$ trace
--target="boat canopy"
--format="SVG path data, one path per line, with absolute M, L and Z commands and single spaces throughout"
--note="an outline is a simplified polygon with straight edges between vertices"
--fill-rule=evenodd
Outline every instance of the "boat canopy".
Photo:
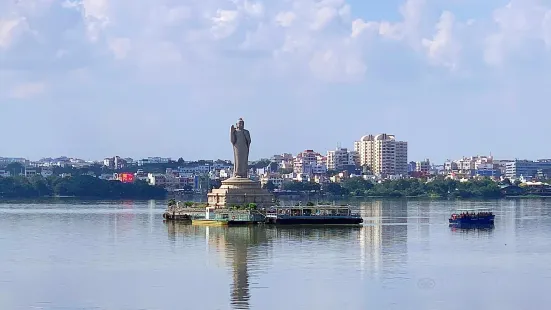
M 273 206 L 269 208 L 272 209 L 351 209 L 351 207 L 349 206 L 329 205 L 318 205 L 310 206 L 303 205 L 299 206 Z
M 455 211 L 460 212 L 478 211 L 491 211 L 491 209 L 489 208 L 461 208 L 463 209 L 458 209 Z

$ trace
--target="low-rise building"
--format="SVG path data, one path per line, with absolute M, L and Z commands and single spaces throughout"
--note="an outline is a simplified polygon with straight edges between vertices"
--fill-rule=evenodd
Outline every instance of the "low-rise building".
M 40 175 L 39 174 L 36 168 L 25 167 L 24 174 L 25 177 L 32 177 L 38 175 Z
M 506 163 L 506 172 L 505 176 L 510 179 L 518 179 L 522 177 L 526 180 L 530 180 L 538 177 L 540 170 L 543 171 L 551 168 L 551 159 L 544 159 L 535 161 L 529 160 L 516 160 Z
M 494 161 L 493 157 L 491 156 L 480 156 L 464 157 L 460 159 L 453 161 L 449 160 L 444 163 L 444 168 L 445 174 L 450 175 L 452 172 L 455 176 L 459 175 L 467 177 L 473 177 L 477 176 L 488 177 L 498 177 L 501 175 L 501 171 L 497 164 Z
M 105 173 L 107 174 L 102 174 L 97 178 L 104 180 L 109 180 L 107 181 L 115 180 L 115 174 L 111 173 Z
M 424 161 L 417 161 L 415 165 L 415 170 L 416 172 L 420 172 L 422 175 L 426 175 L 430 174 L 431 170 L 431 164 L 429 159 L 425 159 Z
M 315 175 L 324 174 L 327 172 L 327 167 L 325 164 L 325 157 L 318 153 L 311 150 L 306 150 L 296 155 L 294 159 L 293 164 L 293 172 L 296 174 L 305 174 L 311 176 Z
M 338 147 L 334 150 L 327 152 L 326 161 L 327 170 L 334 170 L 338 171 L 349 170 L 351 166 L 356 167 L 356 161 L 359 161 L 359 153 L 356 151 L 351 151 L 349 152 L 347 148 L 342 148 Z
M 46 177 L 45 178 L 49 177 L 53 175 L 53 170 L 49 168 L 42 168 L 40 173 L 42 177 Z
M 6 166 L 12 163 L 18 163 L 24 165 L 28 165 L 29 163 L 29 161 L 28 160 L 24 158 L 6 157 L 0 157 L 0 166 Z
M 149 158 L 138 160 L 138 163 L 137 161 L 138 166 L 142 166 L 150 164 L 165 164 L 169 163 L 171 159 L 170 158 L 154 157 L 147 157 Z

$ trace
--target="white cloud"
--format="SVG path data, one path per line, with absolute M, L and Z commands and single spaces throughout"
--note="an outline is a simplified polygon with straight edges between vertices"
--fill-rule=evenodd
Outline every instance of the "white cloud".
M 220 39 L 225 38 L 233 34 L 237 28 L 239 12 L 235 10 L 217 10 L 216 16 L 212 17 L 212 24 L 211 31 L 216 39 Z
M 115 56 L 116 59 L 125 59 L 130 51 L 131 49 L 131 43 L 130 39 L 126 38 L 114 38 L 109 41 L 109 47 Z
M 333 7 L 325 6 L 327 7 L 322 7 L 318 9 L 315 13 L 315 17 L 313 23 L 312 21 L 311 28 L 314 30 L 320 30 L 327 26 L 338 14 L 337 10 Z
M 453 36 L 453 34 L 455 19 L 454 15 L 448 11 L 442 13 L 439 21 L 436 26 L 436 32 L 432 40 L 427 39 L 423 39 L 423 45 L 427 50 L 427 54 L 430 60 L 437 64 L 441 64 L 452 69 L 456 68 L 460 50 L 460 46 Z
M 16 85 L 10 92 L 10 97 L 16 99 L 28 99 L 40 95 L 45 92 L 46 88 L 45 84 L 41 82 L 34 82 L 30 83 L 25 83 Z
M 426 4 L 426 0 L 408 0 L 398 9 L 403 18 L 402 22 L 394 23 L 390 23 L 386 21 L 381 22 L 379 30 L 380 35 L 387 38 L 397 40 L 403 40 L 407 42 L 415 48 L 419 47 L 420 41 L 420 27 L 423 16 L 423 11 Z
M 550 25 L 548 20 L 551 13 L 551 5 L 543 6 L 540 1 L 534 0 L 511 0 L 508 4 L 502 7 L 495 9 L 493 13 L 493 21 L 497 27 L 497 31 L 487 35 L 485 42 L 484 58 L 487 63 L 491 65 L 502 65 L 509 54 L 522 50 L 525 45 L 531 42 L 544 42 L 548 47 L 550 42 L 549 37 Z
M 64 7 L 78 10 L 88 38 L 96 47 L 110 52 L 115 60 L 137 61 L 137 68 L 149 67 L 154 64 L 171 64 L 174 71 L 185 72 L 190 76 L 203 73 L 202 66 L 229 61 L 228 54 L 242 58 L 257 55 L 244 63 L 257 70 L 262 67 L 267 77 L 272 72 L 286 72 L 291 75 L 296 71 L 326 81 L 358 80 L 368 71 L 367 54 L 373 44 L 386 44 L 386 40 L 372 40 L 378 38 L 403 42 L 403 53 L 417 53 L 426 55 L 427 63 L 452 68 L 470 64 L 460 61 L 465 48 L 491 63 L 498 64 L 528 40 L 539 40 L 551 47 L 551 12 L 537 0 L 513 0 L 506 6 L 495 10 L 492 19 L 498 29 L 492 33 L 485 22 L 468 19 L 464 22 L 456 21 L 452 11 L 440 11 L 432 17 L 429 6 L 432 2 L 424 0 L 405 0 L 398 10 L 401 17 L 398 21 L 366 19 L 353 10 L 355 6 L 352 0 L 291 0 L 278 2 L 241 0 L 224 1 L 220 0 L 190 1 L 183 5 L 170 0 L 145 0 L 138 3 L 128 0 L 113 1 L 101 0 L 66 0 Z M 0 23 L 0 47 L 5 49 L 15 36 L 15 21 L 4 19 Z M 70 46 L 57 46 L 58 59 L 65 59 L 76 54 Z M 464 24 L 477 29 L 467 35 L 458 36 L 458 32 Z M 26 23 L 22 16 L 16 23 Z
M 89 39 L 93 42 L 97 41 L 99 38 L 103 29 L 109 24 L 109 19 L 107 14 L 108 6 L 108 0 L 83 0 L 82 5 L 83 14 L 87 24 L 87 28 Z
M 207 130 L 238 110 L 253 115 L 268 115 L 298 125 L 306 114 L 318 119 L 334 116 L 335 106 L 342 115 L 390 115 L 386 118 L 371 118 L 369 128 L 386 127 L 400 134 L 425 136 L 431 129 L 408 131 L 415 119 L 425 117 L 426 111 L 465 104 L 485 115 L 504 112 L 501 108 L 504 88 L 511 106 L 533 103 L 548 97 L 544 82 L 551 78 L 542 64 L 550 61 L 551 35 L 551 14 L 549 1 L 513 0 L 506 6 L 499 0 L 484 1 L 483 9 L 469 7 L 478 1 L 463 1 L 461 11 L 454 11 L 459 1 L 405 0 L 391 12 L 374 0 L 191 0 L 187 1 L 165 0 L 67 0 L 63 6 L 56 0 L 26 0 L 22 1 L 0 1 L 0 73 L 3 97 L 35 98 L 42 113 L 50 113 L 55 103 L 72 104 L 83 109 L 91 106 L 130 115 L 138 122 L 147 123 L 156 118 L 160 127 L 169 122 L 181 130 L 194 126 Z M 366 125 L 360 122 L 345 122 L 323 136 L 324 143 L 333 144 L 338 135 L 364 131 Z M 208 113 L 208 122 L 195 119 L 182 123 L 185 113 L 201 116 L 206 105 L 217 113 Z M 262 140 L 270 141 L 292 133 L 289 126 L 283 126 Z M 324 128 L 314 121 L 312 130 L 298 132 L 297 142 L 307 134 L 314 136 Z M 84 139 L 94 138 L 100 126 L 90 123 L 90 133 Z M 480 122 L 468 128 L 474 134 L 485 129 Z M 539 132 L 550 131 L 543 119 L 538 125 Z M 548 112 L 547 105 L 540 104 L 538 118 Z M 168 145 L 150 141 L 153 149 L 159 150 Z M 135 136 L 149 136 L 142 125 Z M 124 149 L 133 147 L 113 140 L 113 144 Z M 517 55 L 529 56 L 531 61 L 519 62 Z M 111 124 L 101 126 L 101 131 L 115 130 Z M 486 66 L 484 62 L 503 66 L 499 70 Z M 429 70 L 428 65 L 455 70 Z M 213 155 L 220 150 L 215 143 L 211 143 Z M 273 144 L 260 146 L 270 153 Z M 47 90 L 48 101 L 39 96 Z M 196 143 L 194 135 L 189 135 L 190 143 Z M 454 135 L 464 137 L 458 128 Z M 518 80 L 519 72 L 527 78 Z M 400 115 L 386 112 L 400 110 Z M 18 86 L 10 88 L 5 81 Z
M 404 4 L 400 6 L 399 11 L 403 21 L 398 22 L 380 21 L 365 21 L 362 19 L 356 19 L 353 23 L 353 31 L 352 36 L 356 37 L 367 31 L 374 32 L 384 38 L 394 40 L 402 40 L 410 44 L 412 47 L 416 48 L 421 44 L 420 35 L 420 26 L 423 16 L 423 12 L 426 2 L 425 0 L 407 0 Z
M 250 2 L 246 0 L 245 0 L 243 4 L 244 11 L 249 15 L 259 18 L 263 16 L 264 14 L 264 6 L 259 2 Z
M 15 38 L 20 32 L 23 28 L 24 30 L 27 26 L 25 17 L 13 17 L 9 19 L 4 19 L 0 18 L 0 49 L 7 49 L 13 42 Z
M 356 38 L 360 36 L 363 32 L 367 31 L 374 32 L 379 30 L 379 23 L 375 22 L 366 22 L 361 19 L 357 19 L 352 22 L 352 29 L 351 36 L 352 38 Z
M 290 27 L 296 18 L 296 14 L 292 12 L 281 12 L 276 15 L 275 20 L 277 24 L 283 27 Z

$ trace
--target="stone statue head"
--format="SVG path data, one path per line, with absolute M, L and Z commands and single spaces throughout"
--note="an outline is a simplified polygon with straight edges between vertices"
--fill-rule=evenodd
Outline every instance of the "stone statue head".
M 237 123 L 237 128 L 239 129 L 243 129 L 244 127 L 244 122 L 242 118 L 239 118 L 238 122 Z

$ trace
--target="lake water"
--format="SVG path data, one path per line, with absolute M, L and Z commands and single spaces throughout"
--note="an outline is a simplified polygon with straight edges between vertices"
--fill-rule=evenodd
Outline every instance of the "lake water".
M 551 200 L 530 199 L 478 202 L 420 201 L 372 201 L 360 203 L 365 222 L 362 227 L 350 228 L 201 227 L 163 222 L 164 202 L 70 203 L 0 203 L 0 309 L 333 309 L 409 309 L 436 310 L 447 309 L 545 309 L 551 302 Z M 491 207 L 497 215 L 494 230 L 462 231 L 449 229 L 447 220 L 453 208 Z

